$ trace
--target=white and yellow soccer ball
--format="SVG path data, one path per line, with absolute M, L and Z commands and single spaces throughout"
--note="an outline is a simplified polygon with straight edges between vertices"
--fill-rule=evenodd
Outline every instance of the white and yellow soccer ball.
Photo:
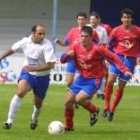
M 49 124 L 48 129 L 48 133 L 52 135 L 63 134 L 65 131 L 65 127 L 63 123 L 59 121 L 53 121 Z

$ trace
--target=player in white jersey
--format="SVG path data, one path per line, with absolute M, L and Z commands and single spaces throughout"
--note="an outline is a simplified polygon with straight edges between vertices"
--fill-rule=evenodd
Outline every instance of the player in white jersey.
M 98 13 L 94 12 L 93 12 L 90 14 L 89 21 L 90 24 L 87 24 L 92 27 L 93 31 L 94 29 L 98 35 L 99 39 L 99 40 L 98 44 L 105 45 L 103 44 L 107 44 L 108 40 L 108 34 L 105 28 L 100 25 L 100 15 Z
M 105 28 L 100 25 L 100 15 L 98 13 L 94 12 L 92 12 L 89 17 L 89 24 L 90 22 L 89 27 L 90 25 L 95 32 L 96 30 L 97 36 L 98 34 L 99 41 L 97 42 L 98 44 L 106 46 L 106 45 L 108 41 L 108 34 Z M 103 94 L 104 90 L 105 83 L 105 79 L 104 77 L 102 83 L 101 87 L 97 92 L 97 96 L 98 98 L 102 97 L 100 98 L 104 99 L 104 92 Z
M 48 88 L 49 84 L 49 73 L 52 68 L 54 68 L 56 58 L 52 44 L 50 41 L 44 38 L 45 34 L 45 28 L 43 25 L 37 24 L 39 25 L 34 25 L 32 28 L 32 32 L 31 36 L 27 37 L 24 38 L 17 42 L 10 48 L 3 53 L 0 57 L 0 61 L 6 57 L 15 53 L 24 53 L 25 57 L 25 59 L 21 73 L 18 80 L 17 91 L 16 95 L 12 98 L 10 105 L 7 121 L 3 123 L 3 128 L 6 129 L 10 129 L 14 121 L 15 116 L 20 106 L 22 98 L 26 95 L 28 91 L 33 90 L 34 96 L 33 100 L 34 104 L 34 107 L 33 112 L 31 118 L 30 128 L 33 130 L 37 127 L 38 123 L 38 117 L 41 111 L 43 101 L 46 95 L 46 92 Z
M 140 84 L 140 57 L 138 58 L 137 59 L 137 65 L 135 66 L 134 73 L 134 77 L 132 79 L 133 82 L 135 83 L 135 82 Z

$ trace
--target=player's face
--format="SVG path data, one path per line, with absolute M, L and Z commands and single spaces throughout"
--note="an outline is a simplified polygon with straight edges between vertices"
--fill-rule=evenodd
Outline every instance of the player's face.
M 98 19 L 94 16 L 90 16 L 89 23 L 90 21 L 91 26 L 96 27 L 99 23 L 99 19 Z
M 81 40 L 82 46 L 86 48 L 90 46 L 88 45 L 90 45 L 92 41 L 92 37 L 86 32 L 83 32 L 82 30 L 81 35 Z
M 39 25 L 36 29 L 36 30 L 33 34 L 33 39 L 35 43 L 42 43 L 43 40 L 45 35 L 45 31 L 44 27 L 40 26 Z
M 131 15 L 127 14 L 124 13 L 121 18 L 121 20 L 124 26 L 130 26 L 132 22 L 132 18 Z
M 79 27 L 82 27 L 86 25 L 86 18 L 82 16 L 78 16 L 77 21 Z

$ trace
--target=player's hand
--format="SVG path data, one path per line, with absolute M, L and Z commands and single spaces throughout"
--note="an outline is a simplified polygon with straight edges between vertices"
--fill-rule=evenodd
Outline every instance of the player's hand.
M 70 50 L 66 52 L 66 55 L 73 57 L 74 57 L 74 50 Z
M 126 74 L 124 75 L 131 77 L 132 78 L 133 77 L 133 73 L 129 72 L 131 71 L 127 71 L 123 73 Z
M 23 67 L 23 70 L 28 72 L 32 72 L 36 71 L 35 66 L 29 65 L 27 65 Z
M 60 41 L 57 37 L 54 41 L 54 43 L 60 43 Z

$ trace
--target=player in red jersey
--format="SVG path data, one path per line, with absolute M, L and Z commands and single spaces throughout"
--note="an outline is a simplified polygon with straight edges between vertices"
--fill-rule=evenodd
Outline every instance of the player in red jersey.
M 77 20 L 78 26 L 76 27 L 71 28 L 68 32 L 64 40 L 62 42 L 61 40 L 57 38 L 55 41 L 57 43 L 61 46 L 66 47 L 64 46 L 69 46 L 77 42 L 79 42 L 80 32 L 81 28 L 86 25 L 86 21 L 87 17 L 86 13 L 82 12 L 79 12 L 77 15 Z M 76 69 L 75 66 L 74 61 L 71 61 L 67 63 L 66 74 L 66 83 L 68 87 L 73 83 L 74 79 L 76 79 L 77 75 L 76 73 Z
M 108 72 L 109 62 L 105 61 L 106 66 L 106 70 L 104 78 L 105 80 L 104 86 L 102 99 L 106 98 L 105 97 L 104 92 L 105 94 L 105 88 L 107 84 L 108 76 Z M 101 22 L 101 18 L 99 18 L 99 24 L 106 29 L 108 36 L 109 36 L 112 30 L 112 27 L 108 24 L 103 23 Z M 99 93 L 99 95 L 100 95 L 100 94 Z
M 96 43 L 102 45 L 104 45 L 106 47 L 107 42 L 108 44 L 108 35 L 106 29 L 102 26 L 100 24 L 100 19 L 101 19 L 99 14 L 96 12 L 94 11 L 90 14 L 89 19 L 89 24 L 90 22 L 89 26 L 91 26 L 94 32 L 95 31 L 96 31 L 98 35 L 99 39 L 98 43 L 97 41 Z M 105 81 L 106 83 L 105 79 L 106 73 L 103 79 L 101 87 L 97 92 L 97 98 L 101 98 L 104 99 L 104 93 Z M 105 64 L 106 66 L 106 61 Z
M 71 45 L 80 41 L 80 36 L 81 28 L 86 25 L 86 21 L 87 17 L 86 13 L 82 12 L 80 12 L 77 14 L 77 18 L 76 16 L 78 25 L 79 26 L 71 28 L 68 32 L 64 40 L 62 41 L 57 38 L 55 41 L 57 43 L 61 46 L 71 46 Z M 76 70 L 74 61 L 72 59 L 71 61 L 67 63 L 66 74 L 66 83 L 68 87 L 70 86 L 77 77 L 79 74 L 80 73 Z M 93 40 L 94 42 L 98 42 L 98 36 L 96 32 L 94 32 L 93 35 Z M 75 104 L 75 108 L 78 108 L 79 107 L 78 104 Z
M 91 115 L 90 120 L 90 125 L 94 125 L 97 121 L 97 116 L 99 112 L 99 108 L 92 103 L 91 100 L 93 94 L 97 92 L 97 91 L 100 87 L 103 75 L 105 70 L 104 63 L 104 58 L 109 60 L 117 65 L 120 70 L 127 75 L 132 76 L 132 74 L 128 69 L 119 59 L 116 55 L 104 48 L 104 46 L 100 46 L 92 42 L 92 36 L 93 32 L 92 28 L 88 26 L 85 26 L 81 29 L 80 38 L 81 41 L 70 46 L 66 52 L 61 56 L 61 62 L 64 63 L 69 62 L 67 61 L 73 60 L 75 61 L 75 65 L 78 70 L 80 74 L 68 89 L 68 93 L 66 98 L 64 107 L 65 107 L 64 113 L 65 117 L 65 128 L 68 132 L 69 131 L 73 130 L 74 125 L 73 122 L 74 113 L 73 104 L 76 102 L 88 111 L 89 111 Z
M 134 72 L 134 68 L 136 64 L 136 58 L 137 58 L 140 51 L 140 31 L 137 26 L 133 25 L 132 26 L 132 21 L 133 11 L 130 9 L 127 8 L 121 11 L 121 19 L 122 25 L 119 26 L 113 29 L 110 35 L 109 40 L 109 49 L 114 52 L 129 69 L 132 73 Z M 103 115 L 105 117 L 107 117 L 108 121 L 112 121 L 115 110 L 121 99 L 123 95 L 126 84 L 130 77 L 125 75 L 114 65 L 110 63 L 109 71 L 109 75 L 107 84 L 105 90 L 105 103 Z M 114 98 L 113 102 L 110 106 L 111 96 L 113 91 L 113 87 L 117 77 L 119 78 L 118 83 L 118 85 Z

